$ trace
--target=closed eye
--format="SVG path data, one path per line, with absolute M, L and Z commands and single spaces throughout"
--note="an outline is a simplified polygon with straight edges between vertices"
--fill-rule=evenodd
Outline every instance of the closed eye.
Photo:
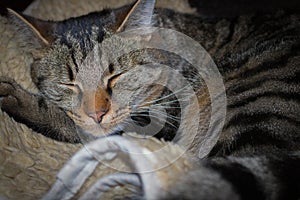
M 111 92 L 111 89 L 115 86 L 117 79 L 124 73 L 120 73 L 118 74 L 117 74 L 113 76 L 108 80 L 107 87 L 109 92 Z
M 109 79 L 108 78 L 107 85 L 107 91 L 109 95 L 112 95 L 112 88 L 114 88 L 118 79 L 122 74 L 123 73 L 118 73 L 120 74 L 117 74 L 113 76 Z
M 60 85 L 67 88 L 71 90 L 77 94 L 81 93 L 80 92 L 80 89 L 78 85 L 73 83 L 66 83 L 60 82 Z

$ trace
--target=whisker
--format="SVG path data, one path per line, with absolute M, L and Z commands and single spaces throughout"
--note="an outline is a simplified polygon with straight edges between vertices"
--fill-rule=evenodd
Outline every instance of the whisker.
M 152 109 L 154 110 L 151 112 L 152 113 L 160 115 L 160 116 L 172 119 L 175 121 L 179 122 L 181 119 L 181 117 L 179 117 L 169 114 L 164 113 L 166 112 L 162 112 L 159 110 Z M 148 114 L 146 115 L 142 114 L 142 111 L 141 113 L 137 112 L 134 113 L 130 115 L 133 116 L 135 114 L 139 115 L 140 116 L 149 116 L 150 114 L 150 113 Z
M 189 99 L 187 98 L 181 98 L 183 99 L 178 99 L 166 102 L 157 103 L 153 102 L 156 103 L 151 105 L 157 105 L 155 106 L 168 104 L 172 103 L 182 100 Z M 145 103 L 140 106 L 140 107 L 147 106 L 149 107 L 148 103 Z
M 181 117 L 179 117 L 175 115 L 169 114 L 170 113 L 164 115 L 169 118 L 174 120 L 175 121 L 179 121 L 177 122 L 181 121 Z M 158 114 L 163 116 L 164 114 L 165 113 L 158 110 L 155 110 L 153 108 L 152 112 L 153 113 Z M 153 111 L 154 110 L 154 113 Z
M 127 122 L 128 119 L 125 120 L 121 122 L 128 125 L 132 125 L 131 124 L 128 120 Z M 136 120 L 130 119 L 134 121 Z
M 179 109 L 182 107 L 172 106 L 163 106 L 163 108 L 171 109 L 174 108 Z M 151 110 L 154 106 L 154 108 L 157 107 L 159 108 L 160 106 L 155 104 L 153 105 L 151 105 Z
M 161 119 L 157 116 L 153 115 L 143 115 L 145 116 L 154 117 L 152 118 L 159 119 L 159 120 Z M 178 128 L 176 126 L 167 121 L 164 122 L 170 125 L 175 128 Z M 143 116 L 141 115 L 135 115 L 138 116 Z M 175 119 L 174 121 L 176 121 Z M 178 122 L 178 121 L 177 120 L 177 122 Z
M 151 108 L 152 109 L 154 107 L 162 107 L 160 105 L 162 104 L 155 104 L 151 105 L 151 107 L 149 106 L 141 106 L 137 108 L 146 109 L 150 109 Z M 174 106 L 163 106 L 163 108 L 170 108 L 170 109 L 174 108 L 178 109 L 182 107 Z M 166 103 L 168 103 L 167 101 Z
M 149 104 L 154 103 L 158 101 L 163 100 L 167 98 L 180 92 L 189 86 L 187 85 L 188 86 L 184 86 L 184 87 L 180 89 L 175 92 L 173 92 L 170 94 L 166 96 L 161 97 L 161 98 L 146 102 L 144 103 Z
M 166 113 L 156 109 L 151 109 L 151 112 L 154 113 L 159 114 L 159 115 L 167 117 L 176 121 L 181 119 L 182 118 L 169 114 L 164 114 Z M 135 113 L 140 114 L 138 112 Z

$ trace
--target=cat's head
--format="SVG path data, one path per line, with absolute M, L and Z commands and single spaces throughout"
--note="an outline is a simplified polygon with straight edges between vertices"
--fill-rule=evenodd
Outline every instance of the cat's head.
M 109 134 L 129 130 L 147 126 L 150 122 L 159 124 L 164 123 L 163 133 L 175 133 L 178 128 L 181 111 L 178 100 L 163 84 L 169 82 L 172 78 L 172 74 L 166 73 L 164 69 L 154 63 L 158 60 L 165 60 L 166 64 L 169 60 L 162 52 L 158 53 L 152 49 L 130 52 L 115 59 L 107 58 L 103 60 L 104 52 L 102 42 L 113 34 L 126 30 L 150 25 L 153 13 L 154 1 L 137 1 L 137 3 L 114 10 L 106 10 L 88 15 L 59 22 L 47 22 L 14 13 L 17 23 L 24 23 L 24 29 L 31 33 L 30 37 L 34 36 L 35 40 L 39 40 L 40 48 L 34 51 L 35 60 L 32 66 L 32 78 L 43 95 L 64 110 L 71 117 L 82 132 L 95 135 Z M 171 62 L 176 63 L 176 55 Z

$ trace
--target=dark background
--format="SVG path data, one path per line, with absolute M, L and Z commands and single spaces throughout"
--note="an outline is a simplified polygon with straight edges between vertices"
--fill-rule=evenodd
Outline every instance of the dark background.
M 262 13 L 266 13 L 273 12 L 279 10 L 285 10 L 289 12 L 295 12 L 300 13 L 300 0 L 189 0 L 190 4 L 194 7 L 196 7 L 199 13 L 206 16 L 235 16 L 241 14 L 245 14 L 255 12 Z M 25 9 L 33 0 L 0 0 L 0 5 L 2 8 L 7 7 L 11 8 L 17 11 L 21 11 Z
M 300 0 L 189 0 L 189 3 L 194 7 L 196 7 L 199 13 L 205 16 L 222 16 L 233 17 L 241 14 L 258 13 L 273 13 L 279 10 L 284 10 L 290 13 L 300 13 Z
M 22 11 L 34 0 L 0 0 L 0 5 L 3 9 L 3 7 L 7 7 L 17 11 Z

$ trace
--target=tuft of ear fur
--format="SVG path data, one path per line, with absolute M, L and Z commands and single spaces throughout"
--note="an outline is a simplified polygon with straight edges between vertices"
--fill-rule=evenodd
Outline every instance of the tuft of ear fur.
M 28 16 L 15 12 L 15 11 L 8 8 L 7 11 L 7 16 L 18 26 L 23 27 L 27 27 L 38 39 L 43 45 L 49 45 L 54 39 L 52 34 L 55 26 L 55 23 L 41 20 Z
M 155 4 L 156 0 L 137 0 L 126 15 L 121 24 L 118 28 L 116 32 L 120 32 L 126 30 L 134 29 L 136 28 L 147 27 L 151 26 L 154 9 Z

